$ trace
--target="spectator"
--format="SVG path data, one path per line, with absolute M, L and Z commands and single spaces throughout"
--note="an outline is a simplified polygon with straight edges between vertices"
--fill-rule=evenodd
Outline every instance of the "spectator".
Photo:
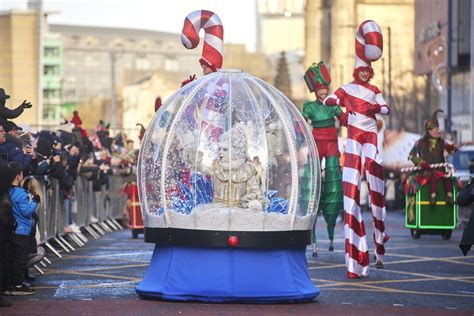
M 468 223 L 464 229 L 462 238 L 459 246 L 465 256 L 466 256 L 469 251 L 474 243 L 474 211 L 472 211 Z M 457 204 L 461 206 L 466 207 L 474 203 L 474 178 L 471 178 L 466 188 L 463 189 L 458 195 L 456 200 Z M 469 165 L 470 173 L 474 175 L 474 159 L 471 160 Z
M 0 158 L 8 162 L 15 162 L 19 164 L 25 171 L 29 171 L 29 169 L 32 165 L 32 161 L 36 159 L 36 154 L 33 148 L 30 146 L 25 147 L 25 154 L 11 142 L 6 141 L 4 126 L 0 124 Z
M 23 103 L 16 108 L 12 110 L 6 108 L 5 103 L 6 105 L 6 100 L 10 98 L 10 96 L 6 94 L 4 89 L 0 87 L 0 124 L 3 126 L 7 119 L 13 119 L 18 117 L 23 113 L 24 109 L 31 108 L 32 104 L 24 99 Z
M 72 212 L 72 202 L 73 198 L 72 193 L 74 181 L 70 174 L 67 172 L 68 168 L 68 156 L 66 152 L 56 152 L 50 161 L 50 176 L 58 180 L 59 184 L 60 195 L 62 199 L 63 203 L 64 215 L 64 221 L 65 225 L 64 230 L 65 233 L 79 233 L 79 228 L 73 223 Z
M 15 218 L 17 225 L 12 241 L 13 251 L 13 273 L 11 276 L 11 282 L 12 286 L 7 290 L 10 295 L 30 295 L 35 292 L 23 282 L 25 281 L 24 275 L 27 263 L 27 254 L 29 241 L 29 237 L 31 230 L 31 221 L 33 213 L 35 212 L 40 202 L 39 194 L 33 197 L 28 191 L 19 186 L 23 180 L 23 174 L 22 167 L 14 162 L 9 165 L 15 177 L 11 183 L 9 193 L 12 203 L 13 214 Z
M 128 153 L 133 151 L 134 149 L 134 141 L 132 140 L 127 140 L 126 145 L 126 152 Z
M 70 123 L 72 123 L 78 127 L 80 127 L 82 124 L 83 123 L 80 117 L 79 118 L 79 114 L 78 111 L 74 111 L 73 114 L 73 116 L 70 121 L 72 122 Z
M 38 246 L 37 238 L 37 228 L 39 217 L 35 211 L 32 216 L 32 222 L 31 224 L 32 228 L 29 237 L 29 242 L 27 260 L 27 267 L 25 271 L 25 280 L 28 282 L 34 282 L 36 278 L 29 274 L 29 270 L 28 268 L 32 267 L 43 259 L 45 255 L 45 251 L 43 247 Z M 28 177 L 24 179 L 22 187 L 29 192 L 34 196 L 39 195 L 41 200 L 40 205 L 43 203 L 43 196 L 41 187 L 37 180 L 32 177 Z
M 80 160 L 80 153 L 79 144 L 75 143 L 77 144 L 71 145 L 66 145 L 65 149 L 67 153 L 68 161 L 68 166 L 67 171 L 74 181 L 76 180 L 78 173 L 79 164 Z
M 3 181 L 0 181 L 0 307 L 7 307 L 12 305 L 8 300 L 4 299 L 3 294 L 9 286 L 6 279 L 11 270 L 8 265 L 11 264 L 11 259 L 9 256 L 9 251 L 11 248 L 11 241 L 14 235 L 16 224 L 13 214 L 11 202 L 8 192 L 10 184 L 12 180 L 12 173 L 7 163 L 0 160 L 0 177 Z
M 4 124 L 4 128 L 6 133 L 6 140 L 13 143 L 22 151 L 24 147 L 24 143 L 20 140 L 19 136 L 19 131 L 22 131 L 22 128 L 18 127 L 14 122 L 10 121 L 6 121 Z

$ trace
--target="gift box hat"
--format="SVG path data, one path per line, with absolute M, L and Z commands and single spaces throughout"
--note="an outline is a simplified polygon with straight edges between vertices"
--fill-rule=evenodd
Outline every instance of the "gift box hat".
M 327 89 L 331 81 L 331 78 L 326 66 L 322 60 L 319 64 L 314 63 L 308 68 L 304 75 L 304 79 L 307 85 L 310 92 L 314 92 L 319 89 L 323 88 Z

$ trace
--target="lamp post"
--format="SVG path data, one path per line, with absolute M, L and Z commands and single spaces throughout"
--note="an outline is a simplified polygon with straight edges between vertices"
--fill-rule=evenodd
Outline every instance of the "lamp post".
M 111 70 L 111 126 L 113 131 L 117 128 L 116 115 L 116 107 L 117 109 L 116 100 L 116 93 L 115 89 L 116 83 L 116 62 L 117 58 L 115 50 L 110 52 Z
M 451 120 L 452 114 L 452 63 L 451 65 L 452 54 L 452 0 L 448 0 L 448 18 L 447 41 L 448 50 L 447 57 L 447 64 L 446 62 L 447 68 L 447 111 L 446 130 L 448 133 L 452 133 L 452 124 Z

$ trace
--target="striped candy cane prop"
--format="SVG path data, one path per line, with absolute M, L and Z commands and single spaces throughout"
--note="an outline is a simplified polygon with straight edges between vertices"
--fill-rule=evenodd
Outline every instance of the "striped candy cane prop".
M 430 164 L 428 165 L 429 169 L 434 169 L 443 168 L 443 167 L 448 169 L 448 171 L 444 176 L 444 177 L 449 178 L 454 174 L 454 170 L 455 170 L 453 165 L 449 163 L 437 163 L 435 164 Z M 406 167 L 401 169 L 401 172 L 410 172 L 422 170 L 423 168 L 419 166 L 416 166 L 412 167 Z
M 379 25 L 375 22 L 371 20 L 367 20 L 362 23 L 359 27 L 356 33 L 355 40 L 355 48 L 356 52 L 355 61 L 355 68 L 362 67 L 371 67 L 371 62 L 376 61 L 382 56 L 383 48 L 383 39 L 381 30 Z
M 214 72 L 222 67 L 223 59 L 223 27 L 220 18 L 213 12 L 205 10 L 198 10 L 189 14 L 185 19 L 181 37 L 181 41 L 186 48 L 192 49 L 198 46 L 199 42 L 199 32 L 201 28 L 205 30 L 204 42 L 202 56 L 200 63 L 209 66 Z M 227 102 L 229 89 L 227 79 L 223 78 L 217 82 L 212 91 L 209 91 L 209 98 L 201 114 L 201 129 L 207 133 L 213 140 L 217 140 L 223 131 L 226 119 L 224 106 Z
M 193 49 L 197 47 L 200 41 L 199 32 L 201 28 L 205 31 L 203 50 L 200 62 L 204 62 L 215 71 L 222 67 L 223 59 L 223 27 L 220 18 L 213 12 L 205 10 L 196 10 L 189 14 L 185 19 L 183 29 L 181 35 L 181 40 L 184 46 L 189 49 Z
M 384 220 L 385 216 L 384 183 L 384 174 L 382 158 L 377 149 L 377 126 L 376 113 L 389 115 L 389 109 L 379 89 L 369 83 L 370 79 L 374 74 L 370 64 L 381 57 L 383 49 L 383 41 L 380 29 L 376 22 L 369 20 L 362 23 L 357 30 L 355 38 L 355 48 L 356 52 L 354 78 L 355 80 L 342 86 L 324 100 L 324 105 L 339 105 L 346 106 L 349 111 L 347 126 L 348 134 L 344 156 L 343 177 L 345 232 L 345 256 L 348 278 L 356 278 L 368 276 L 369 254 L 365 229 L 360 206 L 360 197 L 362 153 L 365 157 L 365 167 L 367 178 L 374 229 L 374 241 L 377 260 L 376 267 L 383 268 L 382 256 L 385 252 L 384 244 L 388 241 L 389 237 L 385 232 Z M 368 79 L 364 80 L 359 75 L 359 71 L 369 71 Z
M 455 169 L 454 168 L 454 166 L 452 164 L 448 163 L 438 163 L 434 164 L 429 164 L 429 169 L 435 169 L 445 167 L 449 168 L 451 170 Z M 424 169 L 423 168 L 419 166 L 415 166 L 413 167 L 406 167 L 401 169 L 401 172 L 409 172 L 416 171 Z

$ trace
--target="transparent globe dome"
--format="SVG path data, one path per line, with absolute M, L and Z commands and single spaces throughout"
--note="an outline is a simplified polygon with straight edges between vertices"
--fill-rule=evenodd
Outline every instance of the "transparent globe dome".
M 314 221 L 320 193 L 320 176 L 319 159 L 309 128 L 297 108 L 277 89 L 265 82 L 244 72 L 235 70 L 222 70 L 205 76 L 184 86 L 166 101 L 154 117 L 144 137 L 140 153 L 138 169 L 139 191 L 145 226 L 149 228 L 175 228 L 201 230 L 236 231 L 276 231 L 311 230 Z

